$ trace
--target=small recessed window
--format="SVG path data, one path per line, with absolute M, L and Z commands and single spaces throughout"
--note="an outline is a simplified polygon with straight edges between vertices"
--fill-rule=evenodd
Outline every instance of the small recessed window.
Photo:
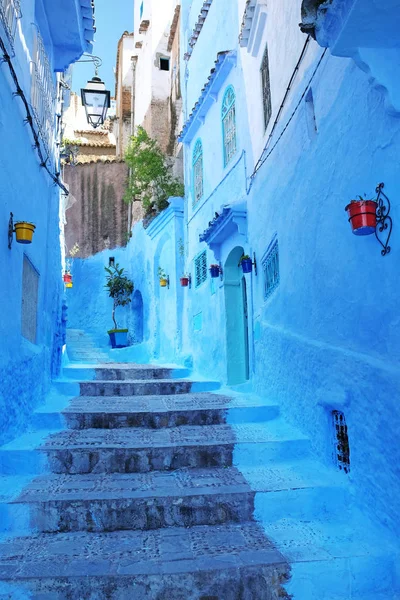
M 262 265 L 264 277 L 264 298 L 267 299 L 274 291 L 278 286 L 280 281 L 279 264 L 279 257 L 278 242 L 279 241 L 275 240 L 270 247 L 265 256 L 262 260 Z
M 196 256 L 194 260 L 195 288 L 197 288 L 203 283 L 207 280 L 207 253 L 204 249 L 200 254 Z
M 170 69 L 170 62 L 169 58 L 160 58 L 160 70 L 167 71 L 171 70 Z

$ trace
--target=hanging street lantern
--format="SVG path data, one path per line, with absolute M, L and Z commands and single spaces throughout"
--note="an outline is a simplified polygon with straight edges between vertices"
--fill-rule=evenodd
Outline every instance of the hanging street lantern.
M 81 89 L 81 95 L 82 103 L 85 108 L 88 123 L 94 128 L 96 128 L 104 123 L 107 114 L 107 110 L 110 106 L 110 91 L 106 90 L 104 82 L 96 75 L 87 83 L 86 88 Z

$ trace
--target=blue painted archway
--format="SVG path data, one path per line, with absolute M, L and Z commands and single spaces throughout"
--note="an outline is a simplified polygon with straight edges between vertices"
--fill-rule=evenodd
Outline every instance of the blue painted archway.
M 247 294 L 246 281 L 239 264 L 240 259 L 243 254 L 243 247 L 235 247 L 229 254 L 224 266 L 224 281 L 226 324 L 227 371 L 227 382 L 232 385 L 242 383 L 249 379 L 249 353 L 248 330 L 247 301 Z

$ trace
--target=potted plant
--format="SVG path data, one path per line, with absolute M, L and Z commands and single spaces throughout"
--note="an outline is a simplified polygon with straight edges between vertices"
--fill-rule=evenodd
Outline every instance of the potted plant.
M 119 267 L 118 262 L 115 266 L 109 267 L 105 267 L 106 274 L 106 289 L 113 300 L 112 317 L 115 328 L 108 331 L 112 348 L 121 348 L 127 346 L 127 339 L 128 329 L 120 329 L 115 318 L 115 311 L 118 306 L 125 306 L 131 302 L 131 297 L 134 287 L 133 283 L 124 273 L 124 269 Z
M 178 241 L 178 252 L 182 266 L 183 271 L 185 250 L 183 240 L 181 237 Z M 180 278 L 180 283 L 182 287 L 188 287 L 190 283 L 190 275 L 188 275 L 183 272 L 182 276 Z
M 350 225 L 351 223 L 352 230 L 355 235 L 368 235 L 375 232 L 377 219 L 376 215 L 377 203 L 375 200 L 371 200 L 363 199 L 360 195 L 358 200 L 352 200 L 345 208 L 348 214 Z
M 252 260 L 249 255 L 243 255 L 241 257 L 239 265 L 242 267 L 243 273 L 251 273 L 252 271 Z
M 220 268 L 219 264 L 211 264 L 209 268 L 210 272 L 212 278 L 215 278 L 219 277 L 220 273 Z
M 167 287 L 168 285 L 168 277 L 162 268 L 159 265 L 158 269 L 158 273 L 159 281 L 161 287 Z
M 184 287 L 188 287 L 189 285 L 190 278 L 189 275 L 184 274 L 180 279 L 181 286 Z
M 23 221 L 19 221 L 14 224 L 14 228 L 16 235 L 16 242 L 24 244 L 29 244 L 32 242 L 33 234 L 35 230 L 36 226 L 32 223 Z

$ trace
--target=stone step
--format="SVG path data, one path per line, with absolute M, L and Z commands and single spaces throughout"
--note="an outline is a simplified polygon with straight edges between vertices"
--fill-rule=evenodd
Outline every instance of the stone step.
M 99 364 L 91 369 L 82 364 L 71 365 L 63 369 L 64 376 L 72 379 L 83 380 L 102 380 L 106 381 L 167 379 L 188 377 L 191 370 L 183 368 L 167 368 L 150 365 L 145 365 L 117 363 L 108 363 L 103 365 Z
M 44 430 L 23 435 L 0 448 L 0 472 L 6 475 L 38 474 L 48 472 L 77 474 L 81 473 L 144 472 L 155 470 L 172 470 L 184 467 L 232 466 L 233 450 L 235 455 L 234 463 L 243 466 L 261 466 L 274 461 L 282 461 L 307 457 L 310 453 L 310 442 L 306 437 L 277 418 L 267 423 L 202 426 L 186 426 L 154 430 L 135 428 L 126 428 L 110 430 L 94 429 L 61 431 L 56 433 Z
M 36 531 L 51 532 L 83 530 L 94 531 L 109 531 L 121 529 L 148 529 L 163 527 L 250 521 L 254 510 L 254 495 L 258 506 L 271 511 L 272 518 L 279 520 L 287 516 L 301 518 L 327 509 L 327 500 L 337 514 L 343 513 L 348 496 L 338 480 L 327 471 L 318 472 L 315 467 L 311 473 L 309 460 L 291 464 L 283 464 L 279 467 L 248 467 L 243 474 L 234 467 L 206 469 L 183 469 L 171 472 L 157 471 L 145 474 L 73 475 L 44 475 L 28 482 L 7 502 L 9 516 L 15 513 L 15 517 L 7 519 L 14 522 L 16 531 L 26 528 L 30 516 L 30 526 Z M 310 474 L 310 481 L 304 476 L 306 472 Z
M 219 389 L 220 384 L 216 382 L 194 382 L 186 380 L 182 380 L 161 379 L 159 380 L 135 380 L 113 381 L 101 380 L 80 382 L 80 395 L 85 396 L 127 396 L 160 395 L 172 395 L 203 391 L 213 391 Z
M 44 440 L 39 449 L 46 455 L 51 472 L 76 474 L 80 473 L 145 472 L 156 470 L 173 470 L 185 467 L 211 467 L 232 465 L 233 451 L 240 460 L 241 465 L 258 465 L 275 460 L 306 456 L 310 449 L 310 444 L 308 439 L 279 420 L 275 420 L 267 423 L 243 425 L 184 426 L 151 430 L 139 428 L 67 430 L 52 434 Z
M 279 407 L 275 404 L 264 403 L 259 400 L 240 396 L 234 397 L 213 393 L 200 393 L 196 394 L 185 394 L 156 396 L 110 397 L 93 397 L 79 396 L 69 401 L 67 407 L 61 399 L 58 406 L 52 401 L 38 409 L 34 415 L 34 427 L 39 428 L 61 428 L 65 426 L 74 429 L 98 428 L 107 429 L 130 427 L 143 427 L 153 429 L 186 425 L 210 425 L 228 422 L 232 423 L 261 422 L 276 418 L 279 414 Z
M 242 523 L 217 526 L 198 526 L 190 528 L 174 528 L 140 531 L 97 533 L 38 534 L 26 538 L 16 538 L 0 544 L 0 580 L 18 599 L 17 590 L 25 590 L 36 598 L 56 600 L 75 599 L 118 600 L 125 599 L 144 600 L 155 599 L 194 600 L 215 598 L 226 600 L 276 600 L 287 597 L 281 586 L 289 578 L 289 567 L 283 556 L 275 549 L 256 523 Z
M 78 475 L 47 475 L 38 477 L 28 484 L 9 506 L 11 513 L 15 508 L 17 517 L 21 515 L 21 505 L 26 505 L 30 516 L 30 523 L 33 530 L 42 532 L 144 530 L 166 527 L 189 527 L 205 524 L 215 525 L 230 522 L 252 521 L 254 493 L 241 473 L 235 467 L 206 469 L 187 469 L 171 472 L 154 472 L 146 474 Z

